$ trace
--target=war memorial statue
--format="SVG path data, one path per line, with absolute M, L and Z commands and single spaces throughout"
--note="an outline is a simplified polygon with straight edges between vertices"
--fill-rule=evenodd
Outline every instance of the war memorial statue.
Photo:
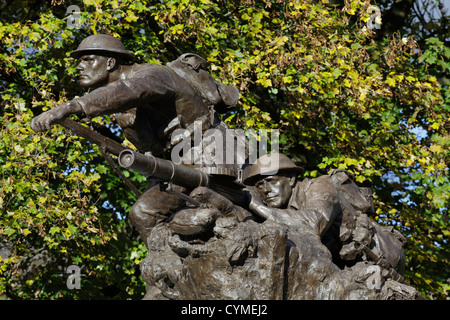
M 201 139 L 199 146 L 195 136 L 196 127 L 204 135 L 213 132 L 225 132 L 228 128 L 218 115 L 237 104 L 239 97 L 237 89 L 214 80 L 206 69 L 206 60 L 195 54 L 184 54 L 166 65 L 146 64 L 126 64 L 132 57 L 120 40 L 108 35 L 93 35 L 83 40 L 71 56 L 79 60 L 80 84 L 95 90 L 36 116 L 30 125 L 35 132 L 47 131 L 55 124 L 60 124 L 100 146 L 102 152 L 115 154 L 121 166 L 135 170 L 151 178 L 152 183 L 132 207 L 129 216 L 147 247 L 148 254 L 141 264 L 141 275 L 146 284 L 146 299 L 278 299 L 421 299 L 420 294 L 403 279 L 405 238 L 393 228 L 380 226 L 369 218 L 373 208 L 370 189 L 357 187 L 350 173 L 341 169 L 313 179 L 298 177 L 304 171 L 284 155 L 276 152 L 260 156 L 253 164 L 236 152 L 231 162 L 213 161 L 227 144 L 216 139 L 227 135 L 218 135 L 213 139 Z M 126 136 L 137 148 L 132 150 L 66 118 L 74 113 L 89 118 L 109 114 L 117 114 L 117 121 Z M 175 155 L 183 161 L 172 161 Z M 246 141 L 237 141 L 244 146 Z

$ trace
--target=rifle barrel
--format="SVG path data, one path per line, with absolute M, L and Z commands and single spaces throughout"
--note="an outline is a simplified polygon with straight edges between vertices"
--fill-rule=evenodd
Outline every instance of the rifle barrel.
M 183 187 L 193 189 L 201 186 L 208 187 L 224 196 L 235 204 L 242 206 L 247 206 L 247 198 L 243 189 L 243 185 L 222 177 L 215 176 L 211 174 L 210 175 L 200 170 L 182 165 L 177 165 L 170 161 L 155 157 L 151 155 L 146 155 L 130 150 L 125 150 L 120 153 L 118 159 L 119 163 L 123 168 L 132 169 L 144 175 L 153 177 Z
M 145 155 L 128 149 L 121 152 L 118 158 L 119 163 L 123 168 L 132 169 L 144 175 L 150 176 L 181 186 L 189 188 L 195 188 L 199 186 L 209 186 L 209 176 L 205 173 L 185 166 L 177 165 L 170 161 L 155 157 L 151 155 Z
M 58 123 L 76 134 L 102 147 L 107 151 L 117 156 L 124 150 L 127 149 L 119 143 L 107 137 L 103 136 L 92 130 L 76 122 L 66 118 L 62 121 Z

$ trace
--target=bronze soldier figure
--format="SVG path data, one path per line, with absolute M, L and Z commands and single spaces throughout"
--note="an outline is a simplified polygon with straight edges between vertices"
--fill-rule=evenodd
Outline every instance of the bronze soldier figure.
M 223 110 L 236 105 L 239 95 L 238 89 L 216 82 L 205 70 L 206 60 L 194 54 L 185 54 L 168 65 L 144 64 L 127 65 L 123 63 L 134 58 L 119 39 L 109 35 L 98 34 L 85 38 L 71 56 L 80 60 L 77 68 L 82 86 L 95 89 L 84 96 L 69 101 L 39 115 L 32 120 L 31 127 L 36 132 L 46 131 L 72 114 L 79 114 L 91 118 L 102 115 L 117 113 L 117 121 L 124 131 L 125 136 L 132 142 L 141 153 L 150 153 L 156 156 L 170 158 L 170 150 L 181 140 L 171 134 L 176 129 L 185 129 L 192 134 L 195 123 L 200 123 L 203 131 L 210 128 L 214 128 L 224 131 L 227 127 L 216 114 L 216 109 Z M 160 184 L 156 181 L 138 200 L 130 211 L 130 217 L 145 242 L 148 233 L 155 224 L 163 221 L 181 205 L 180 198 L 160 191 Z M 207 173 L 217 173 L 236 176 L 235 165 L 217 164 L 213 163 Z M 206 166 L 202 163 L 196 166 L 204 170 Z
M 404 267 L 403 237 L 392 229 L 379 226 L 366 215 L 372 204 L 362 195 L 361 191 L 351 179 L 346 171 L 336 170 L 329 175 L 325 175 L 312 179 L 297 179 L 298 174 L 304 170 L 297 166 L 286 156 L 277 153 L 266 155 L 260 158 L 249 169 L 248 173 L 244 179 L 244 183 L 255 187 L 249 189 L 252 194 L 249 206 L 250 210 L 265 219 L 279 223 L 298 230 L 308 230 L 314 232 L 328 248 L 332 254 L 334 263 L 340 267 L 353 265 L 356 261 L 367 258 L 364 252 L 365 247 L 377 256 L 384 256 L 395 270 L 402 274 Z M 266 174 L 274 169 L 273 164 L 277 164 L 278 172 L 272 176 Z M 275 162 L 269 159 L 279 157 Z M 345 182 L 344 187 L 340 185 Z
M 133 55 L 127 51 L 120 40 L 112 36 L 99 34 L 88 37 L 81 42 L 77 50 L 72 52 L 71 56 L 80 60 L 77 69 L 80 73 L 80 85 L 95 88 L 92 92 L 63 104 L 40 115 L 33 120 L 31 125 L 32 129 L 38 132 L 48 130 L 56 123 L 72 114 L 83 114 L 90 118 L 106 114 L 120 113 L 118 117 L 118 121 L 124 129 L 132 129 L 125 132 L 142 154 L 150 150 L 155 155 L 161 155 L 166 149 L 166 144 L 170 138 L 171 131 L 178 127 L 187 128 L 197 121 L 201 121 L 206 128 L 219 125 L 220 121 L 215 113 L 214 107 L 233 106 L 237 103 L 238 93 L 236 89 L 214 81 L 202 68 L 206 62 L 202 58 L 192 54 L 187 54 L 180 57 L 184 64 L 194 68 L 201 78 L 197 83 L 205 93 L 201 93 L 193 87 L 194 79 L 180 76 L 180 63 L 173 62 L 174 68 L 152 64 L 142 64 L 124 65 L 124 61 L 131 59 Z
M 251 196 L 249 208 L 252 212 L 266 220 L 286 226 L 288 230 L 288 236 L 293 242 L 289 251 L 289 274 L 288 278 L 297 277 L 304 287 L 302 292 L 288 285 L 287 293 L 291 298 L 308 296 L 332 298 L 348 298 L 346 291 L 356 284 L 367 298 L 381 288 L 381 296 L 376 298 L 420 299 L 422 297 L 402 277 L 404 266 L 404 237 L 391 227 L 382 227 L 367 217 L 373 210 L 373 202 L 366 196 L 367 190 L 358 187 L 353 181 L 353 176 L 345 170 L 334 170 L 330 174 L 311 179 L 298 179 L 297 176 L 303 172 L 303 168 L 297 166 L 287 157 L 281 154 L 275 153 L 261 156 L 244 175 L 244 183 L 248 185 Z M 383 270 L 367 278 L 367 274 L 375 270 Z M 372 283 L 372 279 L 376 279 L 377 286 Z M 330 291 L 334 291 L 334 295 L 330 295 Z M 362 277 L 367 280 L 361 282 Z

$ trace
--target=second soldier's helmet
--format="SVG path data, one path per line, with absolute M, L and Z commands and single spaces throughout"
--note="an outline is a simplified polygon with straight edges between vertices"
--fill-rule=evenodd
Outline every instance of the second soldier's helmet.
M 259 180 L 267 176 L 271 175 L 282 174 L 291 172 L 293 173 L 300 174 L 304 172 L 304 169 L 294 164 L 294 162 L 286 156 L 282 154 L 278 153 L 273 153 L 264 155 L 257 159 L 254 164 L 246 168 L 243 179 L 244 184 L 249 185 L 253 185 Z

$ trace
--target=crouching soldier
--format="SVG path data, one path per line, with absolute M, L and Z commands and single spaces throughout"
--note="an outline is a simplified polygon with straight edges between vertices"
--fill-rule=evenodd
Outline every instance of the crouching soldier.
M 304 170 L 297 166 L 286 156 L 276 153 L 272 153 L 261 157 L 250 167 L 244 180 L 245 184 L 251 186 L 249 189 L 252 195 L 249 207 L 252 212 L 264 219 L 271 220 L 287 226 L 294 231 L 307 230 L 317 235 L 332 254 L 333 261 L 341 270 L 346 266 L 353 266 L 357 261 L 370 260 L 376 262 L 395 274 L 396 280 L 401 279 L 400 275 L 404 269 L 404 256 L 403 247 L 405 243 L 404 237 L 391 227 L 382 227 L 370 219 L 367 214 L 373 209 L 373 204 L 363 191 L 353 182 L 352 175 L 344 170 L 336 170 L 327 175 L 312 179 L 306 178 L 301 180 L 296 177 Z

